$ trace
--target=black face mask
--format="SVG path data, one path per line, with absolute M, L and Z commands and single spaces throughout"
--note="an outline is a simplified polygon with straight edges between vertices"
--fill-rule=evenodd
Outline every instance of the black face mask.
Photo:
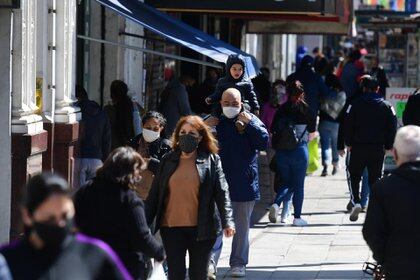
M 45 245 L 46 248 L 51 249 L 55 249 L 61 246 L 66 238 L 70 235 L 72 228 L 73 224 L 72 220 L 68 220 L 63 228 L 56 225 L 53 225 L 45 223 L 41 223 L 35 222 L 33 225 L 33 229 L 41 239 Z
M 198 138 L 195 137 L 189 134 L 184 134 L 179 136 L 179 146 L 182 152 L 189 153 L 191 153 L 197 149 L 198 147 L 199 142 Z

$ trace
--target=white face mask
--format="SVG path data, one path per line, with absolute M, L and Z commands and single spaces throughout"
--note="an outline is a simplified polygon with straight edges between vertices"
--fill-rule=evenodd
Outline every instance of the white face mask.
M 226 117 L 231 119 L 237 116 L 240 112 L 241 108 L 239 107 L 223 107 L 223 113 Z
M 153 142 L 160 138 L 160 132 L 156 132 L 152 130 L 144 129 L 143 130 L 142 135 L 145 141 L 149 143 Z

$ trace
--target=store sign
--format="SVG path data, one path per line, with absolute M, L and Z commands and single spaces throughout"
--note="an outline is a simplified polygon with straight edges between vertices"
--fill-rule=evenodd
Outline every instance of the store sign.
M 397 117 L 398 123 L 398 127 L 403 127 L 402 119 L 405 108 L 409 97 L 415 92 L 416 88 L 386 88 L 386 101 L 390 102 Z M 396 168 L 396 164 L 395 161 L 391 155 L 386 155 L 384 161 L 384 171 L 388 172 Z
M 335 3 L 337 0 L 258 0 L 180 0 L 146 0 L 145 2 L 150 5 L 161 10 L 174 11 L 208 12 L 239 13 L 306 13 L 304 14 L 326 12 L 335 13 Z
M 10 8 L 16 9 L 20 7 L 20 0 L 0 0 L 0 10 L 1 8 L 5 8 L 12 9 Z
M 398 125 L 402 127 L 402 117 L 409 97 L 414 93 L 416 89 L 414 88 L 387 88 L 386 91 L 386 100 L 391 103 L 395 111 L 398 121 Z

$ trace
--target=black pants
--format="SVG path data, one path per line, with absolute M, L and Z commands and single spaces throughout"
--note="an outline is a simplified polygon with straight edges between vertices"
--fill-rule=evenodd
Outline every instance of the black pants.
M 364 169 L 367 168 L 369 177 L 369 184 L 371 188 L 373 184 L 377 182 L 382 176 L 382 171 L 384 159 L 384 147 L 377 145 L 366 145 L 362 146 L 352 147 L 350 155 L 349 171 L 350 175 L 351 185 L 351 196 L 353 204 L 360 203 L 360 182 Z
M 187 250 L 189 254 L 189 280 L 207 280 L 208 267 L 211 251 L 215 242 L 215 239 L 202 241 L 197 241 L 197 232 L 196 227 L 178 227 L 174 228 L 161 228 L 161 234 L 167 257 L 168 271 L 168 280 L 185 280 L 186 276 L 186 265 L 185 261 L 186 257 Z

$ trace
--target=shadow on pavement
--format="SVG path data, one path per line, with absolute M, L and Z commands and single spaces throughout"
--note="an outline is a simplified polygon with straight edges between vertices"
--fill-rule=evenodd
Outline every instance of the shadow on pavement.
M 293 265 L 287 266 L 289 265 L 271 266 L 247 267 L 246 277 L 242 279 L 250 279 L 254 280 L 261 279 L 261 280 L 268 279 L 330 279 L 371 279 L 371 276 L 364 274 L 361 269 L 359 270 L 347 270 L 338 268 L 335 270 L 329 266 L 329 270 L 310 269 L 310 267 L 318 267 L 322 265 L 344 265 L 348 263 L 314 263 L 316 264 Z M 242 278 L 233 278 L 229 276 L 229 268 L 219 268 L 217 279 L 240 279 Z

